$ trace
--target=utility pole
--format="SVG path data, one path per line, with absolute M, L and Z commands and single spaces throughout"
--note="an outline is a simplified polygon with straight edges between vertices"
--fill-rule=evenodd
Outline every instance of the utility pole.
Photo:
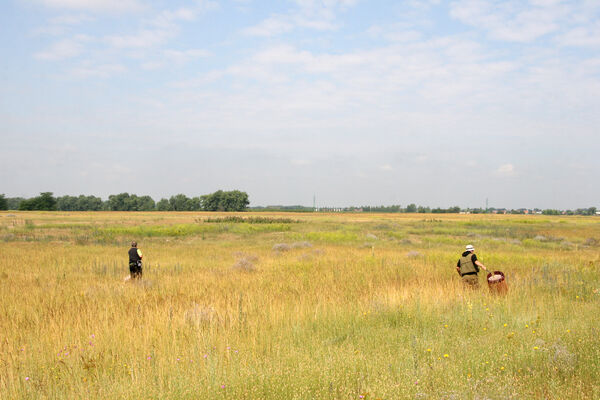
M 487 214 L 489 209 L 488 204 L 488 198 L 486 198 L 486 204 L 485 211 Z
M 316 196 L 314 193 L 313 198 L 313 210 L 314 212 L 318 211 L 316 209 Z

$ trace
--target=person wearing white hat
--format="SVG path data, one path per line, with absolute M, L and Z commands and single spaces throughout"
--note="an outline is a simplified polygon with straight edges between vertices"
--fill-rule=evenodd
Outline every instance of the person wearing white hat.
M 457 263 L 457 271 L 461 277 L 463 282 L 466 286 L 473 287 L 477 287 L 479 283 L 477 275 L 480 269 L 481 268 L 488 272 L 488 269 L 480 262 L 475 254 L 473 245 L 468 244 L 465 249 Z

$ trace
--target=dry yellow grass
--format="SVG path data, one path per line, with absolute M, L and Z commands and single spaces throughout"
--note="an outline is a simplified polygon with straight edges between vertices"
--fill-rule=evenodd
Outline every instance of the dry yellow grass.
M 188 213 L 49 213 L 1 212 L 0 217 L 0 393 L 2 398 L 166 398 L 293 399 L 504 398 L 600 399 L 600 356 L 597 317 L 600 282 L 598 275 L 600 227 L 595 218 L 526 216 L 314 214 L 255 214 L 262 217 L 293 221 L 268 223 L 208 223 L 203 220 L 228 214 Z M 510 290 L 506 297 L 491 296 L 484 285 L 477 291 L 464 291 L 453 267 L 466 243 L 473 243 L 482 262 L 507 274 Z M 126 254 L 131 239 L 136 239 L 145 254 L 144 279 L 140 282 L 122 282 L 128 272 Z

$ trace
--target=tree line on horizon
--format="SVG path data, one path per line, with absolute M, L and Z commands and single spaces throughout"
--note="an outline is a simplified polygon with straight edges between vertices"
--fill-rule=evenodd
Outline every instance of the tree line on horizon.
M 412 213 L 454 213 L 467 212 L 473 214 L 498 213 L 517 214 L 526 214 L 530 211 L 536 213 L 546 215 L 596 215 L 597 207 L 581 208 L 574 210 L 542 209 L 536 208 L 531 210 L 523 208 L 516 209 L 494 208 L 470 208 L 462 209 L 458 206 L 446 208 L 433 208 L 422 206 L 418 206 L 414 204 L 410 204 L 403 209 L 400 205 L 371 207 L 373 206 L 351 207 L 344 211 L 359 210 L 363 212 L 389 212 Z
M 292 212 L 354 212 L 377 213 L 428 213 L 437 214 L 452 213 L 456 214 L 461 212 L 475 214 L 498 213 L 505 214 L 522 214 L 533 213 L 547 215 L 596 215 L 597 207 L 579 208 L 575 210 L 539 209 L 538 208 L 530 209 L 521 208 L 517 209 L 491 208 L 463 208 L 456 206 L 445 208 L 433 208 L 426 206 L 422 206 L 412 203 L 404 207 L 400 205 L 382 206 L 353 206 L 340 208 L 336 207 L 311 207 L 298 205 L 292 206 L 274 205 L 268 206 L 250 207 L 250 210 L 255 211 Z
M 298 205 L 292 206 L 263 206 L 249 207 L 249 198 L 247 193 L 236 190 L 230 191 L 219 190 L 214 193 L 190 198 L 184 194 L 173 195 L 169 199 L 163 198 L 156 203 L 150 196 L 138 196 L 134 194 L 124 193 L 109 196 L 105 202 L 100 197 L 83 195 L 73 196 L 69 195 L 54 197 L 52 192 L 43 192 L 38 196 L 26 199 L 21 197 L 7 198 L 4 194 L 0 194 L 0 210 L 100 211 L 247 211 L 307 212 L 324 211 L 387 213 L 458 213 L 465 212 L 475 214 L 495 213 L 524 214 L 530 212 L 546 215 L 596 215 L 597 207 L 579 208 L 574 210 L 542 209 L 536 208 L 532 210 L 524 209 L 470 208 L 462 209 L 458 206 L 446 208 L 432 208 L 411 203 L 405 207 L 399 205 L 383 206 L 368 206 L 337 208 L 322 207 L 318 208 Z
M 163 198 L 156 203 L 149 195 L 139 196 L 135 194 L 123 193 L 112 195 L 105 201 L 99 197 L 91 195 L 87 196 L 83 195 L 73 196 L 68 195 L 55 197 L 52 192 L 43 192 L 38 196 L 31 198 L 24 198 L 20 197 L 8 198 L 0 193 L 0 210 L 12 210 L 69 211 L 246 211 L 249 204 L 248 194 L 239 190 L 227 191 L 219 190 L 210 194 L 190 198 L 184 194 L 172 195 L 169 199 Z

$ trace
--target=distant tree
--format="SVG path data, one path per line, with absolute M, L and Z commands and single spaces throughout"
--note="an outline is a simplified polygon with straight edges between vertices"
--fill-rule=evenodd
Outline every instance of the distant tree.
M 163 198 L 157 203 L 156 204 L 156 209 L 159 211 L 171 211 L 172 209 L 169 200 Z
M 57 209 L 57 203 L 56 198 L 54 198 L 52 192 L 43 192 L 38 196 L 30 199 L 24 200 L 20 203 L 19 208 L 21 210 L 38 210 L 53 211 Z
M 201 196 L 202 200 L 203 208 L 206 211 L 223 211 L 219 209 L 222 195 L 222 190 L 218 190 L 218 191 L 211 194 Z
M 410 203 L 412 204 L 407 205 L 406 210 L 407 213 L 416 213 L 417 211 L 417 207 L 414 203 Z
M 247 193 L 236 190 L 227 192 L 219 190 L 211 194 L 202 196 L 201 197 L 202 205 L 204 210 L 209 211 L 246 211 L 249 204 L 249 201 Z
M 101 198 L 94 196 L 85 196 L 81 195 L 78 199 L 78 206 L 81 210 L 94 211 L 99 211 L 103 209 L 104 203 Z
M 171 210 L 176 211 L 191 211 L 191 207 L 192 207 L 190 200 L 186 195 L 182 194 L 178 194 L 173 196 L 169 199 L 170 207 L 171 205 Z
M 77 197 L 66 195 L 65 196 L 61 196 L 57 198 L 57 210 L 62 211 L 76 211 L 78 210 L 77 203 Z
M 188 203 L 191 211 L 199 211 L 203 209 L 202 204 L 202 198 L 200 197 L 194 197 L 190 199 L 189 198 Z
M 386 206 L 380 205 L 382 206 L 364 206 L 360 207 L 363 211 L 364 212 L 373 212 L 388 213 L 392 213 L 401 212 L 402 210 L 401 206 L 400 205 L 396 205 Z M 350 208 L 345 208 L 344 211 L 350 211 L 356 209 L 356 207 L 348 207 Z
M 4 194 L 0 194 L 0 210 L 7 210 L 8 208 L 8 203 L 7 199 L 6 199 Z
M 420 213 L 428 213 L 432 210 L 428 207 L 420 206 L 417 208 L 417 212 Z
M 149 196 L 138 196 L 134 194 L 130 195 L 127 193 L 121 193 L 117 195 L 110 195 L 108 201 L 108 210 L 113 211 L 152 211 L 156 209 L 156 205 L 153 199 Z
M 19 210 L 21 202 L 25 200 L 24 198 L 20 197 L 17 197 L 13 198 L 8 198 L 6 199 L 8 204 L 8 210 Z
M 111 211 L 130 211 L 130 204 L 129 200 L 130 196 L 126 191 L 125 193 L 121 193 L 116 195 L 110 195 L 108 199 L 108 209 Z
M 53 196 L 53 192 L 43 192 L 37 197 L 38 201 L 38 205 L 40 210 L 44 210 L 51 211 L 56 210 L 56 200 Z
M 133 194 L 126 197 L 124 199 L 124 204 L 125 210 L 123 211 L 138 211 L 139 199 L 137 195 Z
M 150 196 L 146 195 L 142 196 L 137 199 L 137 210 L 140 211 L 152 211 L 154 210 L 156 206 L 154 201 Z
M 249 204 L 248 194 L 244 192 L 237 190 L 225 192 L 226 204 L 225 211 L 246 211 Z
M 575 214 L 578 215 L 585 215 L 583 216 L 595 215 L 597 209 L 595 208 L 597 207 L 590 207 L 588 208 L 579 208 L 574 211 Z
M 286 206 L 278 205 L 271 205 L 267 206 L 260 206 L 250 207 L 250 210 L 255 211 L 267 211 L 271 212 L 276 211 L 282 211 L 305 212 L 314 212 L 315 210 L 313 207 L 297 205 Z M 355 207 L 353 207 L 347 211 L 355 211 Z
M 431 210 L 432 213 L 459 213 L 460 211 L 460 207 L 456 206 L 446 209 L 438 208 L 436 208 Z
M 562 213 L 558 210 L 552 209 L 546 209 L 542 211 L 542 214 L 547 215 L 559 215 Z

